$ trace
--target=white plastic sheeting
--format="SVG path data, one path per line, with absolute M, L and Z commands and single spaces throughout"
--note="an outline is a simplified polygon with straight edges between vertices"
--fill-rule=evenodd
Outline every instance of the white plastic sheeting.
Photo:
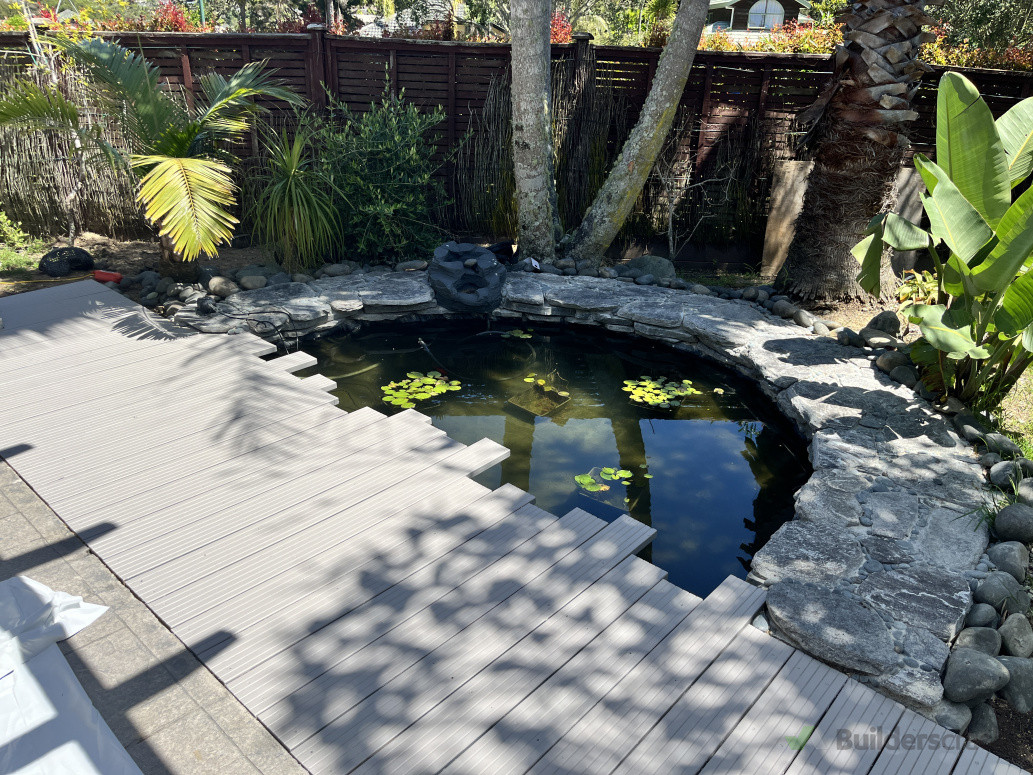
M 16 577 L 0 582 L 0 772 L 4 775 L 141 775 L 139 770 L 94 708 L 56 644 L 86 627 L 106 611 L 106 607 L 83 602 L 80 598 L 56 591 L 25 577 Z

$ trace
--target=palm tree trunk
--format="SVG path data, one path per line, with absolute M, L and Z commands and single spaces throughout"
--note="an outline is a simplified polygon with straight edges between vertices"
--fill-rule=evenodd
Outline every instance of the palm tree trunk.
M 683 0 L 674 19 L 671 36 L 659 60 L 653 82 L 639 117 L 609 175 L 572 239 L 568 255 L 576 260 L 600 261 L 604 252 L 611 244 L 637 201 L 673 123 L 692 64 L 709 7 L 707 0 Z
M 904 129 L 919 115 L 911 109 L 921 76 L 930 69 L 916 60 L 921 45 L 932 37 L 920 28 L 932 21 L 924 12 L 925 0 L 862 0 L 837 21 L 844 23 L 844 43 L 835 53 L 836 74 L 820 100 L 809 112 L 821 114 L 815 159 L 795 233 L 779 283 L 787 292 L 801 300 L 823 302 L 871 298 L 857 285 L 858 264 L 849 251 L 860 239 L 871 217 L 891 207 L 892 187 L 909 144 Z
M 554 211 L 555 193 L 550 107 L 551 55 L 549 13 L 551 4 L 545 0 L 515 0 L 511 5 L 512 99 L 513 154 L 518 216 L 518 243 L 522 257 L 551 261 L 555 256 Z

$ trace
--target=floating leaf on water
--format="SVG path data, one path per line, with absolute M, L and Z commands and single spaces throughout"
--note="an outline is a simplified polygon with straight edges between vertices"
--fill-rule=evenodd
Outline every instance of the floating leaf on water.
M 632 472 L 628 470 L 624 469 L 620 469 L 616 471 L 616 476 L 620 478 L 629 478 L 632 476 Z
M 646 473 L 645 475 L 644 473 L 644 478 L 649 479 L 653 478 L 653 475 L 651 474 Z
M 528 377 L 523 379 L 523 381 L 527 383 L 532 383 L 535 381 L 533 377 Z
M 630 502 L 630 499 L 627 497 L 626 496 L 623 500 L 624 503 L 626 504 Z
M 647 464 L 639 464 L 638 468 L 639 467 L 641 469 L 645 469 L 648 467 Z
M 713 390 L 714 394 L 722 395 L 726 392 L 721 388 L 714 388 Z
M 438 371 L 429 371 L 427 374 L 428 377 L 432 377 L 437 378 L 441 377 L 443 375 Z
M 541 379 L 539 379 L 536 381 L 538 385 L 543 386 L 546 384 L 545 380 Z
M 407 401 L 400 404 L 401 407 L 406 409 L 415 407 L 415 403 L 414 403 L 410 401 Z
M 621 484 L 625 486 L 627 486 L 631 484 L 630 480 L 623 480 L 625 481 L 621 481 Z
M 558 391 L 558 395 L 562 397 L 569 397 L 569 392 L 565 391 Z
M 418 379 L 423 377 L 423 374 L 418 372 L 407 372 L 406 376 L 411 379 Z

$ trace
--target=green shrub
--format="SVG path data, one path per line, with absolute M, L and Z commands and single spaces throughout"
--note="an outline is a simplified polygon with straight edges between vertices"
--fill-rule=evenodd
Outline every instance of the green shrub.
M 30 237 L 21 228 L 21 224 L 10 219 L 4 211 L 0 210 L 0 250 L 12 252 L 23 250 L 29 246 L 31 241 Z
M 432 208 L 443 204 L 444 188 L 432 177 L 439 166 L 431 159 L 434 149 L 427 134 L 445 118 L 440 107 L 426 114 L 404 99 L 387 96 L 364 113 L 351 113 L 344 104 L 331 100 L 328 120 L 318 129 L 320 154 L 341 220 L 341 249 L 355 253 L 364 260 L 387 262 L 423 256 L 441 240 L 441 232 L 432 224 Z
M 1033 242 L 1033 188 L 1013 198 L 1013 191 L 1033 172 L 1033 97 L 1017 104 L 996 121 L 974 85 L 961 74 L 950 72 L 942 77 L 938 90 L 936 163 L 919 153 L 914 160 L 928 191 L 921 198 L 931 225 L 928 231 L 891 213 L 874 217 L 863 240 L 852 250 L 863 266 L 857 281 L 869 292 L 880 296 L 880 270 L 884 243 L 900 250 L 926 249 L 935 267 L 936 286 L 911 299 L 904 311 L 919 328 L 922 337 L 911 348 L 911 358 L 923 368 L 923 379 L 930 388 L 958 397 L 979 411 L 995 408 L 1033 360 Z

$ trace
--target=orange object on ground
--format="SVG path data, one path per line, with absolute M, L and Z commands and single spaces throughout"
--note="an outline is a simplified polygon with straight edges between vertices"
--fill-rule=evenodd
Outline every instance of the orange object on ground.
M 94 270 L 93 275 L 94 279 L 99 282 L 120 282 L 123 278 L 122 273 L 99 270 Z

